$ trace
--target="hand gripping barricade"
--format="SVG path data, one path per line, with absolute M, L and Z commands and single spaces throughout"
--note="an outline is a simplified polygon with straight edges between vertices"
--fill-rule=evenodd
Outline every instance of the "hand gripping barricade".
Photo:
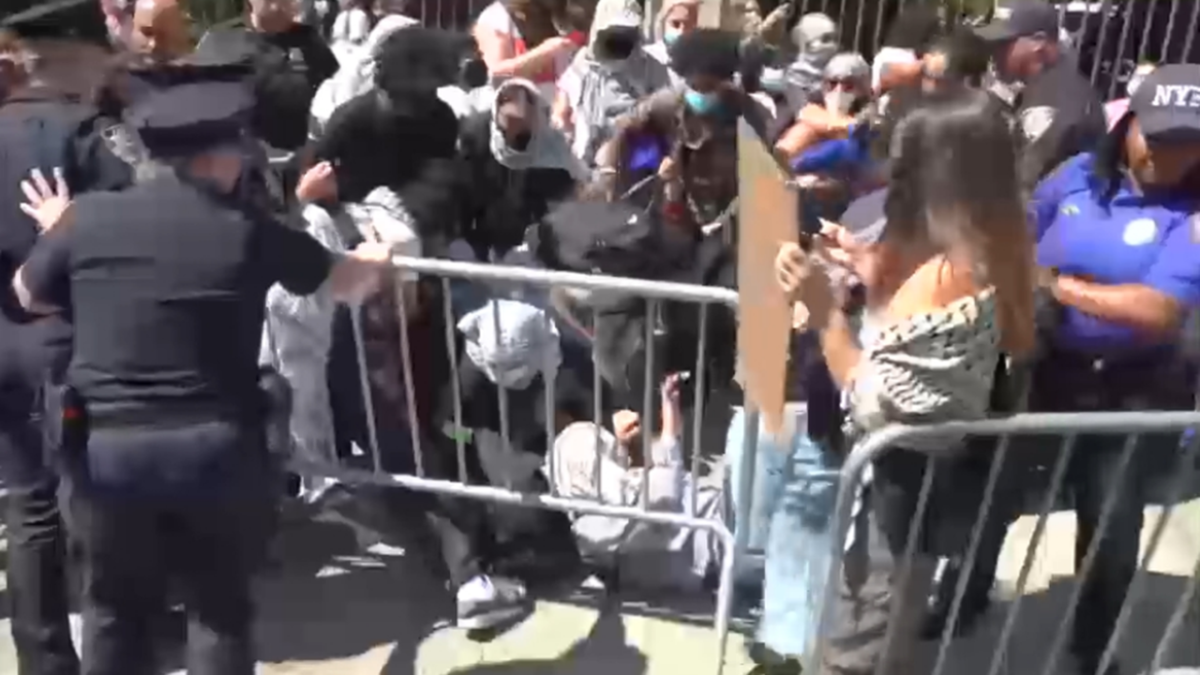
M 730 621 L 735 557 L 734 534 L 721 518 L 697 516 L 697 490 L 692 490 L 678 512 L 648 507 L 649 480 L 641 480 L 641 507 L 613 505 L 597 500 L 563 497 L 552 479 L 549 493 L 518 492 L 507 485 L 474 485 L 468 476 L 467 438 L 463 433 L 463 392 L 457 377 L 450 377 L 453 400 L 453 451 L 457 454 L 458 481 L 429 477 L 429 466 L 420 449 L 423 439 L 415 424 L 407 425 L 411 436 L 413 474 L 388 473 L 381 448 L 378 420 L 368 411 L 367 418 L 370 469 L 292 457 L 291 468 L 303 476 L 335 479 L 348 484 L 387 486 L 492 503 L 563 512 L 577 516 L 594 515 L 668 527 L 709 532 L 724 553 L 718 561 L 720 583 L 716 601 L 715 621 L 718 673 L 722 670 Z M 661 302 L 689 303 L 696 307 L 700 326 L 698 356 L 690 381 L 700 391 L 711 376 L 706 355 L 710 348 L 707 337 L 710 309 L 714 304 L 736 309 L 737 293 L 727 289 L 505 266 L 398 257 L 394 261 L 397 268 L 441 281 L 442 307 L 424 309 L 443 312 L 445 339 L 451 373 L 458 370 L 456 323 L 452 283 L 465 281 L 488 286 L 493 297 L 503 297 L 517 285 L 543 290 L 560 289 L 646 299 L 648 316 L 654 317 Z M 412 354 L 409 333 L 410 315 L 406 306 L 410 302 L 400 284 L 395 292 L 400 338 L 399 352 L 408 419 L 418 419 L 412 364 L 426 354 Z M 654 413 L 658 402 L 653 382 L 656 365 L 654 331 L 660 327 L 651 319 L 645 324 L 645 387 L 641 397 L 642 420 L 662 419 Z M 545 422 L 547 473 L 555 476 L 555 383 L 552 375 L 544 388 L 542 418 Z M 360 308 L 352 308 L 352 322 L 358 349 L 358 367 L 365 410 L 375 410 L 363 340 L 363 326 Z M 497 386 L 500 432 L 506 452 L 513 452 L 508 411 L 512 392 Z M 602 386 L 600 368 L 593 369 L 593 421 L 597 429 L 605 426 L 598 392 Z M 698 394 L 690 423 L 692 439 L 700 439 L 705 399 Z M 700 444 L 694 441 L 688 468 L 695 477 L 701 468 Z M 758 428 L 757 415 L 747 415 L 746 438 L 752 448 Z M 641 438 L 644 449 L 652 445 L 653 423 L 641 424 Z M 597 467 L 600 463 L 600 443 L 597 431 Z M 742 453 L 752 463 L 754 452 Z M 752 467 L 741 476 L 754 475 Z M 601 479 L 597 470 L 596 493 Z
M 886 624 L 878 672 L 927 672 L 938 675 L 951 670 L 949 648 L 964 609 L 972 569 L 982 560 L 986 525 L 1002 507 L 1002 475 L 1025 441 L 1040 440 L 1025 447 L 1038 454 L 1047 488 L 1035 496 L 1037 518 L 1013 588 L 989 658 L 973 662 L 973 672 L 998 675 L 1003 671 L 1053 675 L 1059 671 L 1085 590 L 1082 582 L 1094 568 L 1123 489 L 1116 484 L 1150 457 L 1148 453 L 1165 448 L 1145 442 L 1169 437 L 1170 473 L 1163 473 L 1153 503 L 1162 505 L 1161 515 L 1143 526 L 1140 557 L 1110 634 L 1101 635 L 1102 655 L 1086 672 L 1105 673 L 1116 661 L 1126 631 L 1138 630 L 1140 640 L 1124 639 L 1125 647 L 1136 647 L 1139 663 L 1124 659 L 1127 672 L 1166 673 L 1179 666 L 1196 667 L 1197 606 L 1200 599 L 1200 548 L 1183 562 L 1183 569 L 1172 569 L 1179 586 L 1153 607 L 1163 615 L 1151 619 L 1146 612 L 1149 570 L 1171 527 L 1188 539 L 1183 549 L 1200 546 L 1200 525 L 1195 520 L 1195 502 L 1176 510 L 1182 503 L 1197 500 L 1200 412 L 1149 412 L 1033 413 L 982 421 L 919 426 L 890 426 L 859 441 L 846 459 L 836 503 L 831 565 L 824 590 L 820 627 L 806 669 L 821 669 L 840 648 L 830 639 L 836 628 L 839 601 L 851 593 L 851 549 L 855 540 L 882 526 L 865 524 L 863 501 L 864 486 L 879 480 L 880 462 L 893 453 L 917 440 L 983 438 L 994 441 L 973 500 L 979 503 L 969 535 L 959 540 L 962 565 L 956 583 L 948 586 L 953 596 L 933 661 L 918 668 L 888 668 L 904 662 L 890 660 L 903 626 Z M 1055 630 L 1051 642 L 1025 634 L 1028 643 L 1016 640 L 1019 616 L 1030 622 L 1029 610 L 1022 616 L 1022 601 L 1047 530 L 1049 514 L 1057 507 L 1074 458 L 1094 448 L 1076 440 L 1099 437 L 1115 438 L 1111 488 L 1103 494 L 1094 533 L 1085 552 L 1076 548 L 1076 569 L 1064 614 L 1054 611 L 1053 623 L 1040 624 Z M 904 550 L 891 565 L 891 603 L 883 610 L 895 625 L 904 589 L 917 588 L 918 621 L 923 617 L 930 580 L 915 581 L 922 572 L 930 576 L 925 530 L 938 521 L 925 518 L 937 508 L 939 476 L 946 458 L 929 455 L 918 458 L 923 468 L 911 486 L 911 518 L 906 518 L 907 532 L 899 536 Z M 1017 647 L 1017 642 L 1049 647 L 1034 654 Z M 972 651 L 977 651 L 980 641 L 972 639 Z M 1043 609 L 1036 618 L 1047 619 Z

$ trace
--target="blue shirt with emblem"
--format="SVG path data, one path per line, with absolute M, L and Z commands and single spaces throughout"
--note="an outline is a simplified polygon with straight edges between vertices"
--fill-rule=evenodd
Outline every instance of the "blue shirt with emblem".
M 1107 186 L 1094 175 L 1094 154 L 1084 153 L 1068 160 L 1038 185 L 1032 198 L 1031 209 L 1039 266 L 1057 268 L 1060 274 L 1080 277 L 1104 285 L 1137 284 L 1147 286 L 1176 299 L 1184 308 L 1200 308 L 1200 241 L 1197 237 L 1194 202 L 1178 199 L 1157 199 L 1142 195 L 1127 177 L 1122 178 L 1110 201 L 1103 198 Z M 1067 307 L 1054 341 L 1061 348 L 1100 355 L 1134 352 L 1159 346 L 1150 338 L 1129 327 L 1097 318 Z

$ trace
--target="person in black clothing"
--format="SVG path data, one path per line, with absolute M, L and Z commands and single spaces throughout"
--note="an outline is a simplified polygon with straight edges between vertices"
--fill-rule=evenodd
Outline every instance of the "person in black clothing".
M 253 116 L 253 134 L 273 149 L 292 152 L 304 147 L 308 137 L 309 110 L 317 88 L 338 70 L 338 61 L 315 27 L 295 22 L 295 4 L 293 0 L 248 0 L 246 19 L 210 30 L 198 47 L 198 51 L 223 54 L 222 60 L 235 60 L 230 55 L 237 52 L 250 54 L 255 64 L 253 77 L 256 101 Z
M 1043 178 L 1069 157 L 1093 149 L 1107 131 L 1102 102 L 1086 78 L 1079 72 L 1074 57 L 1064 53 L 1058 39 L 1059 21 L 1057 9 L 1053 5 L 1037 0 L 1023 0 L 1013 4 L 1008 18 L 996 21 L 978 30 L 978 35 L 992 46 L 997 76 L 1017 89 L 1012 105 L 1025 141 L 1020 160 L 1023 187 L 1029 192 Z
M 587 171 L 572 153 L 565 137 L 549 123 L 547 106 L 532 83 L 524 80 L 510 80 L 499 87 L 491 110 L 472 115 L 463 121 L 460 148 L 471 175 L 470 205 L 464 214 L 463 234 L 479 260 L 502 259 L 506 253 L 524 242 L 526 229 L 546 216 L 552 204 L 569 197 Z
M 172 168 L 121 193 L 81 195 L 72 203 L 64 180 L 52 185 L 37 171 L 22 187 L 28 201 L 21 206 L 45 231 L 12 280 L 12 289 L 26 311 L 38 314 L 64 307 L 74 317 L 74 353 L 66 374 L 62 431 L 68 521 L 81 549 L 86 572 L 83 594 L 86 674 L 155 674 L 154 625 L 167 609 L 168 588 L 182 591 L 189 617 L 188 671 L 201 674 L 248 675 L 254 672 L 249 579 L 261 555 L 273 499 L 264 440 L 265 403 L 256 366 L 267 289 L 277 281 L 295 293 L 309 293 L 326 283 L 340 298 L 362 296 L 376 281 L 391 252 L 374 243 L 337 258 L 307 235 L 275 222 L 243 204 L 233 192 L 246 161 L 242 147 L 251 95 L 240 83 L 193 83 L 150 94 L 128 117 L 152 158 Z
M 25 0 L 4 2 L 0 27 L 11 35 L 5 54 L 13 80 L 0 111 L 0 274 L 0 378 L 0 475 L 8 491 L 6 522 L 8 526 L 8 574 L 13 636 L 20 675 L 76 675 L 80 670 L 69 629 L 65 538 L 56 495 L 59 481 L 50 460 L 58 451 L 45 439 L 46 383 L 61 376 L 70 354 L 71 334 L 68 315 L 34 316 L 24 311 L 8 289 L 13 276 L 40 238 L 37 224 L 19 208 L 21 180 L 35 167 L 48 174 L 59 166 L 65 183 L 76 193 L 123 188 L 130 180 L 129 168 L 106 151 L 100 132 L 108 124 L 87 101 L 103 75 L 108 56 L 107 33 L 97 2 L 86 1 L 48 3 Z

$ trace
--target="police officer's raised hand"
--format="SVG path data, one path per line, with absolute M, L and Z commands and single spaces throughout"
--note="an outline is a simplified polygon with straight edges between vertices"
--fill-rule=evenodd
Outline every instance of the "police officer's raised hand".
M 47 231 L 61 222 L 71 203 L 70 193 L 62 169 L 57 167 L 53 171 L 56 184 L 52 187 L 40 169 L 34 168 L 30 175 L 30 179 L 22 181 L 21 188 L 27 200 L 20 205 L 21 210 L 36 221 L 40 230 Z

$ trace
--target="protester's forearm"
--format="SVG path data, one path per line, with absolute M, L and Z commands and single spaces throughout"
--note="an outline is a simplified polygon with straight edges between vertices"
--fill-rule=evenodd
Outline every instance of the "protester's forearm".
M 530 77 L 539 72 L 553 62 L 556 52 L 550 44 L 546 43 L 523 54 L 497 60 L 493 63 L 488 64 L 490 73 L 496 77 Z
M 851 327 L 847 316 L 842 311 L 835 311 L 820 333 L 820 342 L 826 364 L 833 379 L 839 388 L 845 388 L 852 378 L 861 357 L 861 350 L 858 345 L 855 334 Z
M 1125 325 L 1140 331 L 1156 335 L 1173 333 L 1181 325 L 1182 313 L 1178 303 L 1168 295 L 1147 286 L 1137 284 L 1119 285 L 1104 285 L 1066 276 L 1058 278 L 1053 288 L 1055 297 L 1060 303 L 1102 320 Z

